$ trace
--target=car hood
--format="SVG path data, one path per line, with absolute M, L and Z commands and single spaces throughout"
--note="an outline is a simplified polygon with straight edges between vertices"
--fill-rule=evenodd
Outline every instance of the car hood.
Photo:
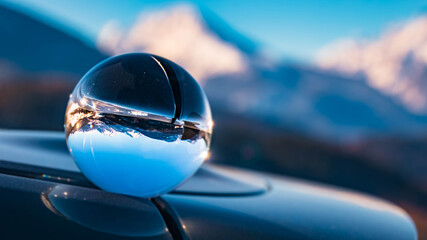
M 139 239 L 346 239 L 367 239 L 410 240 L 417 239 L 417 231 L 410 217 L 399 207 L 374 197 L 355 192 L 291 178 L 267 175 L 235 168 L 207 164 L 189 180 L 173 192 L 154 199 L 140 199 L 106 192 L 99 189 L 84 178 L 75 166 L 65 146 L 64 133 L 17 131 L 0 131 L 0 209 L 7 217 L 1 219 L 2 231 L 3 236 L 12 237 L 55 239 L 59 236 L 69 235 L 70 239 L 91 237 L 93 239 L 115 239 L 119 235 L 123 237 L 139 237 Z
M 163 198 L 174 208 L 181 222 L 184 232 L 192 239 L 330 239 L 367 239 L 410 240 L 417 239 L 417 231 L 410 217 L 400 208 L 392 204 L 371 196 L 332 187 L 289 178 L 269 176 L 270 186 L 268 191 L 262 194 L 236 197 L 217 197 L 197 196 L 167 195 Z

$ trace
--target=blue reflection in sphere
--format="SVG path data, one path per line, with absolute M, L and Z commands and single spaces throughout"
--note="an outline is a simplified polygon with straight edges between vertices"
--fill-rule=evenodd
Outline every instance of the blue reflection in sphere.
M 169 60 L 149 54 L 133 53 L 110 58 L 93 67 L 79 82 L 70 96 L 65 119 L 65 129 L 68 147 L 76 163 L 84 175 L 96 185 L 107 191 L 141 197 L 154 197 L 170 191 L 192 175 L 201 165 L 208 155 L 212 126 L 211 112 L 206 96 L 196 81 L 182 68 Z

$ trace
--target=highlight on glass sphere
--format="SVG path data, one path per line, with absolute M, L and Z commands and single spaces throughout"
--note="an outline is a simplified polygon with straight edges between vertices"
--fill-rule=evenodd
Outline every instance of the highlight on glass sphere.
M 78 167 L 87 178 L 100 188 L 111 192 L 141 197 L 154 197 L 171 191 L 196 172 L 208 155 L 213 122 L 210 107 L 204 92 L 195 80 L 182 68 L 171 61 L 154 55 L 139 53 L 131 53 L 110 58 L 96 65 L 79 81 L 70 97 L 65 116 L 65 130 L 68 147 Z

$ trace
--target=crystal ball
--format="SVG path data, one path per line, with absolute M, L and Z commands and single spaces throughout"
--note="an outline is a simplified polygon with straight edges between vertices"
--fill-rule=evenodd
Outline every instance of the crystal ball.
M 197 171 L 208 155 L 213 122 L 210 107 L 207 98 L 198 83 L 181 67 L 169 60 L 158 56 L 140 53 L 131 53 L 110 58 L 93 67 L 78 83 L 70 96 L 65 117 L 65 130 L 68 149 L 82 173 L 97 186 L 106 191 L 145 198 L 154 197 L 171 191 Z

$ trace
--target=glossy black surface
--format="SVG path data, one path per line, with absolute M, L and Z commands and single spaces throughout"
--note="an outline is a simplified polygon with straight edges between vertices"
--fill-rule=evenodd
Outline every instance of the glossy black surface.
M 0 211 L 3 215 L 0 219 L 1 239 L 135 239 L 135 235 L 140 239 L 167 240 L 172 238 L 162 217 L 155 206 L 149 200 L 132 198 L 104 192 L 100 190 L 61 184 L 46 181 L 0 174 Z
M 418 239 L 416 229 L 411 219 L 402 209 L 378 199 L 351 192 L 333 189 L 288 179 L 277 179 L 272 181 L 272 189 L 264 194 L 241 197 L 219 197 L 168 195 L 164 196 L 165 200 L 174 208 L 181 222 L 181 227 L 190 239 L 327 239 L 331 240 L 340 239 L 354 240 L 365 239 L 410 240 Z
M 252 173 L 231 168 L 206 166 L 172 194 L 167 194 L 155 199 L 140 199 L 104 192 L 92 185 L 67 162 L 72 160 L 65 152 L 63 136 L 59 133 L 12 131 L 0 131 L 0 173 L 0 209 L 4 217 L 0 219 L 2 239 L 125 239 L 135 235 L 139 239 L 202 239 L 369 239 L 412 240 L 417 239 L 416 229 L 410 217 L 400 208 L 376 198 L 352 192 L 292 179 L 268 176 L 268 182 Z M 49 175 L 42 173 L 48 171 Z
M 241 171 L 233 170 L 223 167 L 208 164 L 204 164 L 190 179 L 170 193 L 175 194 L 200 195 L 213 196 L 243 196 L 263 194 L 268 191 L 270 185 L 266 178 L 258 174 Z
M 70 220 L 92 229 L 102 232 L 122 236 L 139 237 L 161 236 L 167 229 L 161 215 L 155 206 L 149 200 L 132 198 L 118 195 L 110 194 L 100 191 L 94 191 L 91 189 L 81 188 L 62 184 L 56 186 L 48 191 L 43 193 L 41 197 L 44 204 L 53 212 Z

